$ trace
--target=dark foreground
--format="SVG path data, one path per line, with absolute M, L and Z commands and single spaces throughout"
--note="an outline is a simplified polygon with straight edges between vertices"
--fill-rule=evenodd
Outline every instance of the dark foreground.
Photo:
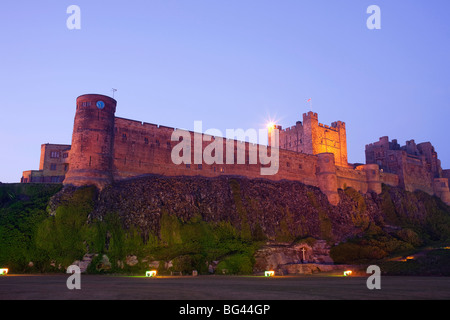
M 280 277 L 268 278 L 261 277 L 213 276 L 185 277 L 164 277 L 152 278 L 138 277 L 81 275 L 81 290 L 69 290 L 66 285 L 69 275 L 61 275 L 16 275 L 0 276 L 0 300 L 237 300 L 328 300 L 343 299 L 360 300 L 381 299 L 385 300 L 424 299 L 450 299 L 450 277 L 403 277 L 387 276 L 381 277 L 381 289 L 369 290 L 366 285 L 367 277 L 315 276 Z

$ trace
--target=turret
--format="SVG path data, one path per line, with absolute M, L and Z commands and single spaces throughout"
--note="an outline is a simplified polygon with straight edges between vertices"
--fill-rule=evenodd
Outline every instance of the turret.
M 112 182 L 112 174 L 114 127 L 115 113 L 117 101 L 107 96 L 95 94 L 88 94 L 77 97 L 76 110 L 72 140 L 72 145 L 69 157 L 70 166 L 63 184 L 68 185 L 80 186 L 85 185 L 94 185 L 101 189 Z
M 362 166 L 362 170 L 366 173 L 367 184 L 368 188 L 367 192 L 374 192 L 379 195 L 382 191 L 382 187 L 381 183 L 380 172 L 378 164 L 367 164 Z
M 337 179 L 335 162 L 333 153 L 322 153 L 317 155 L 318 158 L 316 174 L 321 191 L 327 195 L 329 202 L 333 205 L 337 205 L 340 200 L 339 195 L 337 191 L 338 187 Z
M 303 141 L 304 147 L 304 153 L 313 155 L 319 153 L 316 143 L 317 138 L 318 118 L 318 114 L 311 111 L 303 114 L 303 127 L 304 143 Z

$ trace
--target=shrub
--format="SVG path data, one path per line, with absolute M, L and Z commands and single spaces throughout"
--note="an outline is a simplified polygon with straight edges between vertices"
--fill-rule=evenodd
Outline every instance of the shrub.
M 374 260 L 378 260 L 383 258 L 387 256 L 387 253 L 379 247 L 371 245 L 362 245 L 357 243 L 347 242 L 348 243 L 343 243 L 333 247 L 330 251 L 330 255 L 334 262 L 338 264 L 349 264 L 360 263 Z
M 225 258 L 225 259 L 218 264 L 216 269 L 216 273 L 222 273 L 222 270 L 226 270 L 226 274 L 238 274 L 236 275 L 245 274 L 251 274 L 253 271 L 253 264 L 252 259 L 249 255 L 245 254 L 235 254 Z

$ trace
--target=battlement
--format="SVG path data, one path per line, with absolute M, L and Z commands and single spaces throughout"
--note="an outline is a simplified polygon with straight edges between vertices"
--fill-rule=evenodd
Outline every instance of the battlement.
M 317 121 L 318 117 L 318 114 L 311 111 L 307 112 L 309 113 L 304 113 L 303 116 L 304 120 L 306 118 L 316 119 Z
M 318 124 L 319 126 L 320 127 L 330 130 L 338 132 L 339 128 L 337 127 L 330 126 L 332 127 L 328 126 L 330 125 L 325 125 L 321 123 Z

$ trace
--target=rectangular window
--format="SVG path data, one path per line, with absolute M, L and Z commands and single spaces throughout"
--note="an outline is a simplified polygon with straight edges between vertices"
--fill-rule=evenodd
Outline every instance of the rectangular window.
M 63 152 L 63 158 L 68 158 L 68 154 L 69 155 L 66 151 L 64 154 Z
M 52 158 L 58 158 L 60 157 L 60 153 L 56 151 L 51 151 L 50 156 Z
M 189 169 L 190 169 L 190 164 L 186 164 L 186 168 Z
M 56 164 L 51 164 L 50 166 L 50 170 L 55 171 L 56 169 Z
M 202 164 L 198 164 L 198 169 L 201 170 L 202 170 Z

